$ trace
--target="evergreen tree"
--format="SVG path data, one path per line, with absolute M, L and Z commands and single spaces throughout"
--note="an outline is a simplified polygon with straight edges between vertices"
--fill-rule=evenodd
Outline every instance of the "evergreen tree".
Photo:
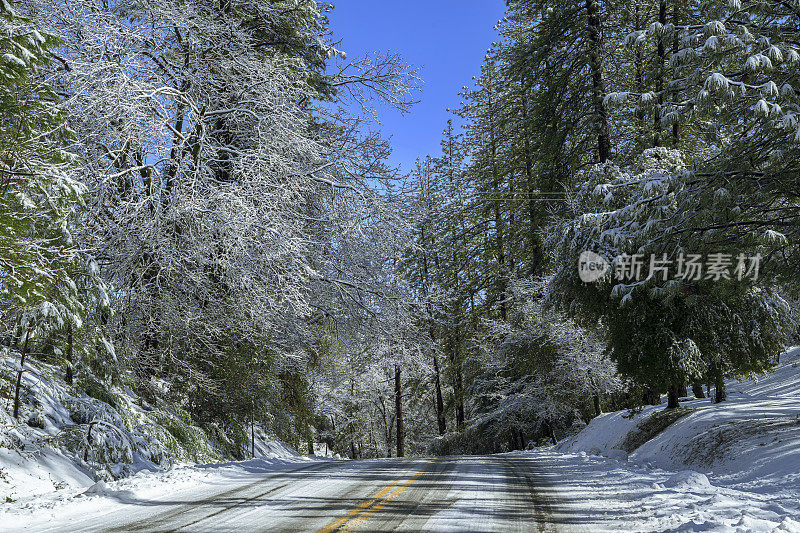
M 27 20 L 15 14 L 11 5 L 5 2 L 0 7 L 0 139 L 0 306 L 4 335 L 11 334 L 22 351 L 15 392 L 14 417 L 20 414 L 20 391 L 25 359 L 36 343 L 53 343 L 54 332 L 68 332 L 63 348 L 54 347 L 59 353 L 68 353 L 69 379 L 77 352 L 95 352 L 113 354 L 113 347 L 102 335 L 101 329 L 84 322 L 99 312 L 108 313 L 108 296 L 98 278 L 97 265 L 82 253 L 72 235 L 86 189 L 75 178 L 75 157 L 67 151 L 74 138 L 66 125 L 66 114 L 60 107 L 55 93 L 43 80 L 43 71 L 50 63 L 49 48 L 59 45 L 57 38 L 38 30 Z

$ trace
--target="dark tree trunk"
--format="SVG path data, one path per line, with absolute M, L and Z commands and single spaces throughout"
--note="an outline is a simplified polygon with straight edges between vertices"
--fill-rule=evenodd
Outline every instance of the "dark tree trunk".
M 528 192 L 529 243 L 529 256 L 530 266 L 529 270 L 531 275 L 538 273 L 541 257 L 539 238 L 539 210 L 535 198 L 535 188 L 533 173 L 533 161 L 530 143 L 531 136 L 529 128 L 527 92 L 527 82 L 525 77 L 523 76 L 521 85 L 522 95 L 521 103 L 524 134 L 523 133 L 524 149 L 525 175 Z
M 553 427 L 549 420 L 545 419 L 543 422 L 544 430 L 551 441 L 554 445 L 558 443 Z
M 381 407 L 381 413 L 382 413 L 385 431 L 385 440 L 387 447 L 387 457 L 390 458 L 392 457 L 392 427 L 394 423 L 394 420 L 391 420 L 388 414 L 388 410 L 385 404 L 383 396 L 380 397 Z
M 457 394 L 456 417 L 457 430 L 463 430 L 465 423 L 465 413 L 463 391 L 463 374 L 460 365 L 456 370 L 456 380 L 458 395 Z
M 13 411 L 13 416 L 16 420 L 19 416 L 21 383 L 29 344 L 29 339 L 32 328 L 29 326 L 26 330 L 25 338 L 21 353 L 20 364 L 20 368 L 17 374 Z
M 500 207 L 500 200 L 495 200 L 495 219 L 497 256 L 497 261 L 499 272 L 498 280 L 499 284 L 499 304 L 500 316 L 503 321 L 507 321 L 508 317 L 508 301 L 506 262 L 506 257 L 504 243 L 502 215 Z M 499 183 L 495 187 L 495 194 L 499 195 L 502 194 L 499 190 Z
M 668 403 L 667 408 L 670 409 L 679 408 L 679 385 L 671 385 L 668 390 Z
M 727 394 L 726 387 L 723 374 L 721 370 L 718 370 L 715 374 L 714 378 L 715 392 L 715 403 L 723 402 L 727 400 Z
M 641 94 L 645 93 L 644 74 L 644 68 L 641 47 L 636 46 L 635 49 L 635 71 L 636 91 Z M 645 111 L 641 107 L 637 105 L 635 113 L 638 134 L 641 139 L 644 139 L 648 130 Z M 635 3 L 634 30 L 642 30 L 641 6 L 638 0 Z
M 519 440 L 521 449 L 525 450 L 527 444 L 524 432 L 520 429 L 519 431 L 518 429 L 519 435 Z
M 441 386 L 441 376 L 438 359 L 438 357 L 435 352 L 433 355 L 435 392 L 435 403 L 439 436 L 446 434 L 446 422 L 444 412 L 444 405 Z M 428 258 L 427 253 L 423 253 L 423 278 L 425 295 L 427 296 L 429 292 L 429 277 Z M 429 322 L 429 328 L 428 332 L 432 343 L 436 343 L 436 336 L 433 319 L 434 313 L 432 307 L 429 302 L 427 310 Z M 426 241 L 424 224 L 421 229 L 421 238 L 424 245 Z
M 599 161 L 602 163 L 608 160 L 610 156 L 610 140 L 608 116 L 604 101 L 606 95 L 604 86 L 601 56 L 601 26 L 599 8 L 596 0 L 586 0 L 587 20 L 587 25 L 589 40 L 589 64 L 592 80 L 592 95 Z
M 680 398 L 687 397 L 688 395 L 687 384 L 684 382 L 678 386 L 678 395 Z
M 396 435 L 397 457 L 404 457 L 404 435 L 402 407 L 401 369 L 399 365 L 395 365 L 395 396 L 396 418 Z
M 672 138 L 674 147 L 677 149 L 680 141 L 680 123 L 676 120 L 672 126 Z M 672 52 L 673 55 L 678 53 L 679 49 L 679 32 L 675 31 L 673 39 Z M 672 22 L 674 27 L 678 26 L 680 17 L 677 3 L 677 1 L 673 7 L 673 18 Z M 676 89 L 672 94 L 673 101 L 678 101 L 679 97 L 679 91 Z M 673 71 L 672 79 L 676 79 L 677 77 Z
M 662 147 L 661 130 L 662 132 L 661 119 L 662 108 L 664 100 L 663 93 L 665 81 L 665 65 L 666 51 L 663 34 L 658 37 L 657 48 L 657 69 L 655 86 L 655 90 L 657 94 L 657 100 L 658 104 L 654 114 L 654 128 L 653 147 Z M 661 0 L 659 7 L 659 16 L 658 20 L 662 27 L 667 23 L 667 9 L 666 0 Z
M 254 417 L 255 416 L 251 417 L 251 458 L 255 458 L 255 446 L 254 421 Z
M 692 392 L 697 399 L 702 399 L 706 397 L 703 390 L 703 385 L 700 383 L 694 383 L 692 386 Z
M 495 241 L 495 255 L 497 259 L 498 271 L 499 307 L 501 320 L 507 321 L 508 317 L 508 283 L 507 261 L 504 238 L 505 231 L 503 222 L 501 200 L 494 200 Z M 502 195 L 500 188 L 500 172 L 498 168 L 497 156 L 498 146 L 495 129 L 494 101 L 492 97 L 493 85 L 490 90 L 488 104 L 490 111 L 490 118 L 489 137 L 491 157 L 492 184 L 495 195 Z
M 600 416 L 602 413 L 601 409 L 600 398 L 598 393 L 594 393 L 593 397 L 593 401 L 595 413 L 595 416 Z
M 66 371 L 65 380 L 68 385 L 72 385 L 74 377 L 73 345 L 73 332 L 72 323 L 68 321 L 67 326 L 67 340 L 66 363 Z
M 644 397 L 643 398 L 645 405 L 661 405 L 661 400 L 660 393 L 653 389 L 646 389 L 644 393 Z
M 387 455 L 388 459 L 392 457 L 392 447 L 393 443 L 392 440 L 392 436 L 388 426 L 387 425 L 386 435 Z
M 456 407 L 456 426 L 457 430 L 463 429 L 465 418 L 463 386 L 463 374 L 461 366 L 461 355 L 460 328 L 456 324 L 455 331 L 455 335 L 450 353 L 450 362 L 454 380 L 454 399 Z
M 434 363 L 435 377 L 436 407 L 438 429 L 439 435 L 444 435 L 446 432 L 446 423 L 440 377 L 440 371 L 438 361 L 438 357 L 434 355 L 433 360 Z

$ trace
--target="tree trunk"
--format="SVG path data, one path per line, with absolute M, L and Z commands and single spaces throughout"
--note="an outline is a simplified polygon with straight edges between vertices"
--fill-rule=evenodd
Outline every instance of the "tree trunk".
M 644 400 L 645 405 L 660 405 L 661 402 L 660 393 L 652 389 L 646 389 L 644 393 L 643 402 Z
M 641 47 L 636 46 L 635 49 L 635 69 L 636 91 L 640 94 L 645 93 L 644 74 L 644 68 Z M 638 135 L 641 140 L 645 138 L 648 130 L 645 110 L 639 105 L 637 105 L 635 115 Z M 642 30 L 641 6 L 638 0 L 635 3 L 635 7 L 634 30 Z
M 494 203 L 495 243 L 496 248 L 495 253 L 498 269 L 498 292 L 500 316 L 503 321 L 508 321 L 508 277 L 505 245 L 504 238 L 505 231 L 503 222 L 501 200 L 497 199 Z M 498 144 L 495 129 L 494 101 L 492 97 L 492 92 L 495 88 L 492 83 L 489 93 L 488 106 L 490 110 L 489 127 L 489 139 L 491 163 L 492 185 L 494 194 L 499 198 L 502 194 L 500 187 L 501 178 L 497 160 Z
M 255 458 L 255 443 L 254 424 L 254 416 L 251 416 L 251 458 Z
M 668 402 L 667 409 L 673 409 L 679 407 L 679 385 L 671 385 L 668 390 Z
M 725 402 L 727 398 L 726 384 L 725 386 L 724 376 L 720 368 L 715 374 L 714 378 L 715 380 L 715 403 Z
M 463 374 L 461 366 L 461 356 L 460 329 L 457 324 L 455 327 L 455 335 L 450 353 L 450 362 L 454 380 L 454 399 L 456 407 L 456 427 L 458 431 L 464 428 L 465 416 L 463 386 Z
M 692 386 L 692 392 L 697 399 L 702 399 L 706 397 L 704 393 L 702 384 L 700 383 L 693 383 Z
M 601 43 L 601 34 L 599 8 L 596 0 L 586 0 L 587 20 L 587 26 L 589 38 L 589 64 L 592 80 L 592 95 L 598 151 L 598 159 L 602 163 L 608 160 L 610 156 L 610 140 L 608 116 L 604 101 L 605 97 L 605 91 L 600 53 Z
M 680 141 L 680 123 L 676 120 L 672 126 L 672 139 L 674 148 L 678 148 Z M 674 31 L 672 51 L 673 56 L 679 52 L 679 32 Z M 679 21 L 679 16 L 678 5 L 676 1 L 673 7 L 673 18 L 672 22 L 674 27 L 677 28 Z M 679 97 L 679 92 L 676 88 L 672 94 L 672 101 L 678 101 Z M 672 78 L 673 80 L 677 78 L 677 76 L 673 70 Z
M 24 366 L 28 349 L 30 333 L 31 333 L 32 327 L 28 326 L 26 330 L 25 338 L 21 353 L 20 364 L 20 368 L 18 372 L 15 390 L 13 413 L 13 416 L 16 420 L 19 416 L 21 383 L 24 370 Z
M 444 408 L 440 377 L 440 371 L 438 361 L 438 357 L 434 354 L 433 361 L 434 363 L 435 377 L 436 407 L 438 430 L 440 436 L 446 434 L 446 422 L 444 412 Z
M 593 397 L 593 401 L 595 413 L 595 416 L 600 416 L 602 413 L 601 409 L 600 398 L 598 393 L 594 393 Z
M 687 397 L 688 395 L 687 384 L 683 381 L 678 387 L 678 396 L 681 397 Z
M 441 387 L 441 381 L 438 357 L 434 351 L 433 357 L 434 369 L 435 373 L 434 377 L 436 400 L 435 405 L 437 417 L 437 422 L 439 435 L 444 435 L 446 432 L 446 422 L 444 414 L 444 406 Z M 423 273 L 424 291 L 426 298 L 429 293 L 429 273 L 427 253 L 423 253 Z M 428 331 L 432 343 L 436 344 L 436 335 L 434 327 L 433 310 L 429 302 L 428 307 L 429 330 Z M 425 234 L 424 225 L 421 229 L 421 239 L 425 247 Z
M 456 383 L 458 392 L 456 410 L 456 414 L 457 430 L 463 430 L 465 423 L 465 410 L 464 406 L 463 383 L 463 373 L 460 364 L 456 371 Z
M 395 396 L 396 418 L 396 437 L 397 457 L 404 457 L 404 435 L 402 407 L 401 369 L 399 365 L 395 365 Z
M 551 440 L 552 444 L 556 445 L 558 442 L 552 425 L 548 419 L 545 419 L 543 422 L 544 428 L 546 433 Z
M 662 108 L 664 99 L 663 94 L 665 79 L 665 69 L 664 65 L 666 56 L 666 50 L 663 35 L 659 35 L 657 45 L 657 70 L 655 82 L 655 91 L 657 94 L 657 100 L 658 104 L 654 114 L 654 129 L 653 146 L 658 147 L 662 146 L 661 131 L 662 131 L 661 120 Z M 659 15 L 658 20 L 662 27 L 666 25 L 667 19 L 667 11 L 666 0 L 661 0 L 659 7 Z
M 382 396 L 380 397 L 381 413 L 382 413 L 385 431 L 385 440 L 387 447 L 387 457 L 390 458 L 392 457 L 392 433 L 391 429 L 394 421 L 389 418 L 386 405 Z
M 65 380 L 68 385 L 72 385 L 74 377 L 73 345 L 73 332 L 72 323 L 68 320 L 67 327 L 67 340 L 66 363 L 66 371 Z
M 530 266 L 529 271 L 531 275 L 537 274 L 541 260 L 541 255 L 538 230 L 539 228 L 539 210 L 535 198 L 535 187 L 533 173 L 533 161 L 530 144 L 531 135 L 529 129 L 527 92 L 527 82 L 525 76 L 522 76 L 521 87 L 522 94 L 521 99 L 522 115 L 524 132 L 523 135 L 523 140 L 525 175 L 528 197 L 529 239 L 529 256 Z

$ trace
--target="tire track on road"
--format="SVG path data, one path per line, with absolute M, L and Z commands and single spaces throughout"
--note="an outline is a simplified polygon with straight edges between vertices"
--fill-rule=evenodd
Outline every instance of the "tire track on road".
M 533 473 L 523 468 L 513 460 L 507 457 L 500 457 L 499 460 L 515 478 L 524 480 L 526 486 L 533 506 L 533 513 L 537 529 L 541 533 L 556 533 L 558 530 L 551 519 L 553 514 L 550 499 L 540 493 L 539 488 L 541 488 L 542 483 L 536 481 Z
M 341 466 L 338 460 L 305 466 L 291 471 L 278 473 L 240 487 L 235 488 L 195 502 L 183 505 L 178 508 L 163 512 L 147 520 L 121 526 L 107 530 L 111 533 L 117 533 L 147 531 L 175 532 L 203 521 L 212 518 L 275 492 L 290 485 L 289 483 L 274 487 L 262 493 L 231 504 L 200 517 L 190 520 L 190 522 L 176 527 L 174 522 L 179 521 L 181 517 L 207 506 L 214 506 L 227 499 L 234 499 L 239 495 L 245 494 L 258 486 L 309 471 L 316 472 L 323 471 L 334 466 Z

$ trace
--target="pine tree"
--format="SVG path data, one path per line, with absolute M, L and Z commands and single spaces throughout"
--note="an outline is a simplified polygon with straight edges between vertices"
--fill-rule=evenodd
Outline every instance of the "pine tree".
M 20 415 L 20 391 L 26 358 L 35 342 L 59 330 L 69 330 L 68 351 L 91 350 L 100 340 L 96 330 L 84 327 L 85 316 L 95 309 L 96 297 L 107 301 L 103 287 L 98 285 L 97 272 L 79 249 L 73 237 L 74 226 L 86 189 L 74 179 L 74 156 L 67 151 L 73 136 L 66 126 L 66 117 L 53 90 L 43 82 L 42 72 L 49 64 L 49 48 L 58 46 L 58 40 L 51 35 L 37 30 L 29 21 L 15 14 L 11 5 L 4 1 L 0 7 L 0 106 L 0 305 L 3 326 L 11 326 L 21 350 L 13 413 L 15 417 Z

